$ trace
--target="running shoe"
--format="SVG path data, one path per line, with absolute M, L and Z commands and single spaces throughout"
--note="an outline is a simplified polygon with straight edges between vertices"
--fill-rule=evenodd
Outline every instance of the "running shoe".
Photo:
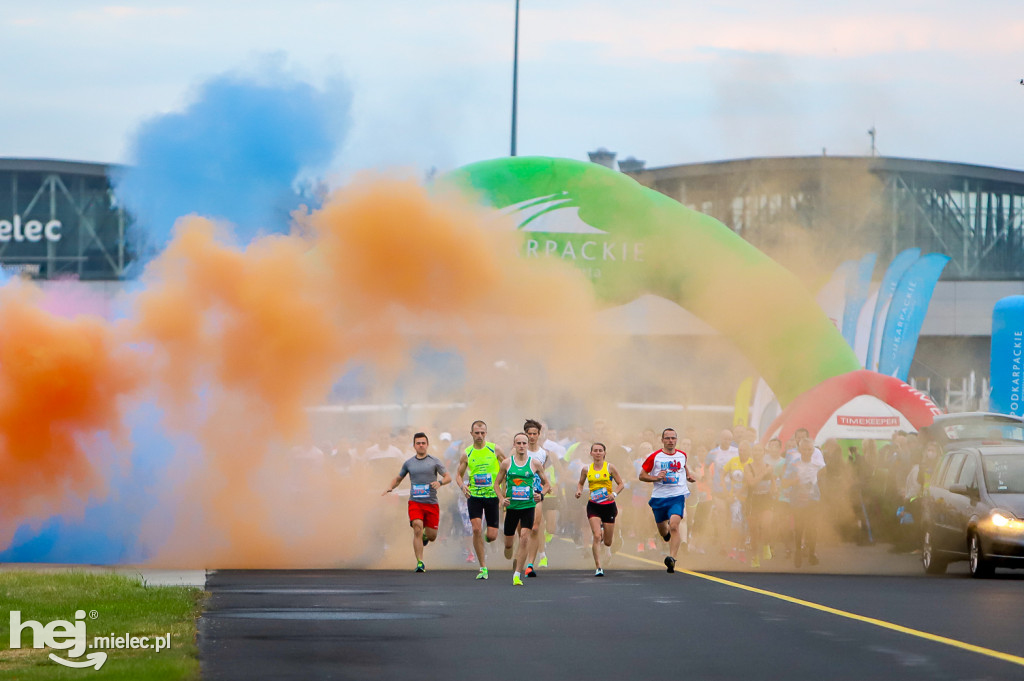
M 468 551 L 465 560 L 465 562 L 470 563 L 475 563 L 476 559 L 473 553 Z
M 657 547 L 654 539 L 649 539 L 648 542 L 648 547 L 647 545 L 648 550 L 656 550 Z
M 504 555 L 506 559 L 511 559 L 513 556 L 513 547 L 509 546 L 511 547 L 506 547 L 504 550 Z
M 542 554 L 538 563 L 538 567 L 548 567 L 548 559 L 546 555 L 547 554 Z
M 530 578 L 532 577 L 536 577 L 537 575 L 536 571 L 533 566 L 528 564 L 526 568 L 524 573 L 526 577 Z
M 417 561 L 415 572 L 420 573 L 425 572 L 425 564 L 421 561 Z
M 520 576 L 518 575 L 514 575 L 513 578 L 513 585 L 523 586 L 523 582 Z
M 423 546 L 427 546 L 429 542 L 428 538 L 427 537 L 426 531 L 424 531 L 422 536 L 422 540 Z
M 752 568 L 760 568 L 760 562 L 759 558 L 755 556 L 751 559 L 750 566 Z
M 551 542 L 554 537 L 553 533 L 545 532 L 545 541 L 546 543 Z
M 604 576 L 604 572 L 602 568 L 597 568 L 595 572 L 595 577 L 602 577 Z
M 671 534 L 669 533 L 665 533 L 667 534 L 662 535 L 662 537 L 665 542 L 669 542 L 671 538 Z
M 676 560 L 670 556 L 667 556 L 664 560 L 668 573 L 674 573 L 675 569 Z
M 484 567 L 479 569 L 479 571 L 476 577 L 477 580 L 488 580 L 488 569 Z
M 762 556 L 764 560 L 771 560 L 773 556 L 771 550 L 770 545 L 766 544 L 765 543 L 763 551 L 763 556 Z
M 637 552 L 644 552 L 645 550 L 644 544 L 643 542 L 639 542 L 637 546 Z

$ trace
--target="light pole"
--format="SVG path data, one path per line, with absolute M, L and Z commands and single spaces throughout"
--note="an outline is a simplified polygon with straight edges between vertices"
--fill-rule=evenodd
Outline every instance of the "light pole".
M 516 0 L 515 5 L 514 53 L 513 66 L 512 103 L 511 128 L 511 146 L 510 155 L 514 158 L 517 154 L 517 92 L 518 70 L 518 45 L 519 23 L 519 0 Z

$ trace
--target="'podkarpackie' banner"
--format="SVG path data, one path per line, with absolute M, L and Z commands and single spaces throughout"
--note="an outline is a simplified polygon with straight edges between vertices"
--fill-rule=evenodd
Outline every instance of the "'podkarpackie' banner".
M 516 157 L 480 162 L 455 170 L 442 180 L 511 216 L 522 233 L 524 257 L 556 257 L 571 261 L 588 272 L 598 295 L 609 304 L 624 304 L 647 292 L 662 296 L 693 312 L 729 338 L 758 369 L 783 405 L 829 378 L 861 368 L 855 354 L 795 276 L 713 218 L 690 209 L 622 174 L 593 163 L 537 157 Z M 756 311 L 761 322 L 756 333 L 750 333 L 748 315 L 737 312 L 737 305 Z
M 1024 296 L 1017 295 L 1003 298 L 996 303 L 993 312 L 991 343 L 991 382 L 990 405 L 991 410 L 998 413 L 1024 416 L 1024 399 L 1022 399 L 1022 380 L 1024 380 L 1024 336 Z
M 945 255 L 932 253 L 922 257 L 911 265 L 901 278 L 892 299 L 886 318 L 884 330 L 881 340 L 878 372 L 906 381 L 916 348 L 919 335 L 936 284 L 945 266 L 951 259 Z
M 845 300 L 842 327 L 842 334 L 851 348 L 855 347 L 859 316 L 869 292 L 877 254 L 873 253 L 867 253 L 848 274 L 845 296 Z
M 867 351 L 863 365 L 865 369 L 877 371 L 880 341 L 888 311 L 894 294 L 901 279 L 911 265 L 920 258 L 920 248 L 912 248 L 900 252 L 892 261 L 886 270 L 879 288 L 874 308 L 874 312 L 870 329 Z

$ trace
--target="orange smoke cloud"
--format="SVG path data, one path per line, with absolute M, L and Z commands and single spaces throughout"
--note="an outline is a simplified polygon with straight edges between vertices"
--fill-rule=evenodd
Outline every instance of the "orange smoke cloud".
M 104 493 L 104 483 L 96 448 L 87 449 L 90 440 L 104 433 L 110 434 L 123 446 L 122 401 L 143 385 L 144 373 L 137 357 L 118 342 L 112 327 L 99 318 L 82 316 L 71 319 L 56 317 L 39 308 L 43 295 L 32 286 L 15 282 L 0 289 L 0 415 L 0 539 L 0 547 L 7 545 L 20 521 L 83 508 L 90 496 Z
M 206 219 L 191 217 L 180 220 L 174 241 L 146 272 L 146 290 L 138 296 L 133 338 L 150 349 L 152 363 L 169 406 L 169 423 L 196 436 L 203 452 L 199 469 L 172 496 L 182 504 L 175 512 L 179 520 L 156 560 L 165 564 L 246 565 L 326 564 L 346 557 L 343 542 L 329 541 L 338 523 L 319 520 L 344 516 L 346 525 L 359 528 L 377 509 L 352 480 L 340 480 L 314 466 L 299 465 L 289 454 L 288 444 L 302 440 L 307 426 L 306 407 L 322 402 L 347 361 L 360 360 L 398 373 L 412 349 L 425 341 L 462 351 L 472 360 L 484 346 L 493 352 L 530 350 L 553 357 L 549 338 L 521 333 L 525 324 L 582 322 L 594 307 L 583 275 L 559 262 L 527 263 L 517 257 L 518 236 L 512 228 L 484 224 L 494 218 L 460 200 L 432 197 L 415 182 L 363 180 L 329 197 L 322 209 L 298 216 L 295 234 L 257 240 L 242 251 L 227 244 L 228 234 Z M 586 349 L 574 348 L 565 357 L 576 359 L 588 357 Z

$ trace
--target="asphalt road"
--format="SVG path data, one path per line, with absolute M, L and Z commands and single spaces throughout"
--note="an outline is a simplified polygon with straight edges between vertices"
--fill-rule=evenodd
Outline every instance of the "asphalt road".
M 943 577 L 926 577 L 911 569 L 892 569 L 889 574 L 839 574 L 819 573 L 737 572 L 667 573 L 648 556 L 616 556 L 603 579 L 592 577 L 592 569 L 549 569 L 515 588 L 505 562 L 494 561 L 489 581 L 476 581 L 472 570 L 388 571 L 222 571 L 211 574 L 206 588 L 213 593 L 199 625 L 203 679 L 532 679 L 742 679 L 928 679 L 1024 679 L 1024 572 L 999 572 L 993 580 L 972 580 L 959 570 Z M 890 560 L 891 565 L 916 567 L 912 556 Z

